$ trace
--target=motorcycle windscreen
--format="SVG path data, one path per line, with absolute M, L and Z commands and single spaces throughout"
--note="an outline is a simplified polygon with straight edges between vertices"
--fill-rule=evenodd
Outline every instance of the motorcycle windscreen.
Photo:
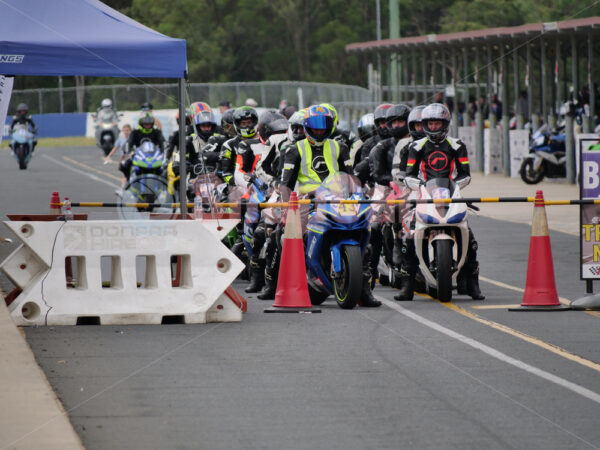
M 329 175 L 315 191 L 315 198 L 322 201 L 343 200 L 360 200 L 364 199 L 363 189 L 358 178 L 346 173 L 340 172 Z M 331 203 L 333 204 L 318 204 L 316 210 L 316 215 L 320 214 L 322 219 L 332 219 L 339 223 L 347 224 L 356 222 L 366 214 L 370 216 L 371 208 L 369 205 Z

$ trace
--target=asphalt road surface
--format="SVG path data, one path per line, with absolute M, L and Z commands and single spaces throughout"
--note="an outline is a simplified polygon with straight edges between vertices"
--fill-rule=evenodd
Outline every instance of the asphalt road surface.
M 477 217 L 469 219 L 479 244 L 483 292 L 488 296 L 482 303 L 460 295 L 447 305 L 421 295 L 411 302 L 394 302 L 392 289 L 378 287 L 374 293 L 386 303 L 380 308 L 343 311 L 330 298 L 322 306 L 322 314 L 263 314 L 269 303 L 248 295 L 249 308 L 241 323 L 191 325 L 42 327 L 25 329 L 27 340 L 85 446 L 90 449 L 400 449 L 571 449 L 600 448 L 600 383 L 599 314 L 582 312 L 508 312 L 507 305 L 519 305 L 525 284 L 530 226 Z M 99 148 L 38 149 L 28 171 L 20 171 L 8 151 L 0 151 L 1 212 L 47 212 L 51 191 L 56 190 L 73 201 L 112 201 L 120 180 L 115 164 L 103 165 Z M 578 267 L 579 245 L 577 236 L 551 232 L 557 287 L 561 298 L 573 300 L 585 294 Z M 0 257 L 4 258 L 14 245 L 0 245 Z M 111 212 L 93 212 L 91 217 L 109 217 Z M 0 277 L 5 290 L 8 281 Z

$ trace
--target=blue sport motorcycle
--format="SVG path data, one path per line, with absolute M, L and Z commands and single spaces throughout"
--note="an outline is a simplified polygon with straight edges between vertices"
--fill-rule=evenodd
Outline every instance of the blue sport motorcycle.
M 156 204 L 177 203 L 177 193 L 170 193 L 167 179 L 163 175 L 163 171 L 162 166 L 164 158 L 163 153 L 159 147 L 155 145 L 149 140 L 143 140 L 140 146 L 136 148 L 133 156 L 131 172 L 129 181 L 123 191 L 123 195 L 122 199 L 123 203 L 150 203 L 149 207 L 138 207 L 137 211 L 162 212 L 174 212 L 169 208 L 160 208 L 151 204 Z
M 369 222 L 373 210 L 369 204 L 327 204 L 319 203 L 308 215 L 306 242 L 306 261 L 309 292 L 312 304 L 320 304 L 330 295 L 334 295 L 339 306 L 344 309 L 353 309 L 357 304 L 361 293 L 363 280 L 363 256 L 369 241 Z M 315 193 L 315 199 L 324 201 L 339 200 L 364 200 L 365 196 L 360 181 L 354 176 L 344 173 L 335 173 L 325 179 Z
M 544 177 L 553 178 L 561 178 L 566 177 L 566 167 L 565 136 L 564 132 L 560 133 L 552 133 L 546 124 L 533 133 L 530 142 L 529 153 L 524 159 L 520 168 L 520 174 L 523 181 L 528 184 L 536 184 L 542 181 Z

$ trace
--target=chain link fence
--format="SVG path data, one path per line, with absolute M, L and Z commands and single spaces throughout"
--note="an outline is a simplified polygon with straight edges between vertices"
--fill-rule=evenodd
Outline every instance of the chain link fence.
M 359 86 L 289 81 L 265 81 L 261 82 L 199 83 L 188 84 L 189 101 L 204 101 L 214 107 L 223 101 L 230 101 L 233 106 L 243 105 L 248 98 L 252 98 L 262 107 L 277 108 L 282 100 L 287 100 L 291 105 L 305 107 L 313 103 L 326 102 L 347 106 L 372 102 L 372 95 L 370 91 Z M 11 113 L 18 103 L 27 103 L 32 114 L 84 112 L 95 112 L 104 98 L 110 98 L 119 110 L 138 110 L 143 102 L 152 102 L 154 109 L 171 109 L 177 107 L 177 84 L 167 84 L 92 85 L 81 87 L 51 88 L 18 90 L 13 90 L 11 102 Z

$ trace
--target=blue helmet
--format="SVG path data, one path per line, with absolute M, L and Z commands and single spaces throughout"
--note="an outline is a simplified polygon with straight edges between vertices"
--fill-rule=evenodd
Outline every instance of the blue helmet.
M 303 121 L 306 137 L 311 145 L 321 145 L 332 133 L 334 126 L 334 117 L 330 110 L 324 106 L 320 105 L 314 105 L 309 108 L 304 117 L 304 121 Z

